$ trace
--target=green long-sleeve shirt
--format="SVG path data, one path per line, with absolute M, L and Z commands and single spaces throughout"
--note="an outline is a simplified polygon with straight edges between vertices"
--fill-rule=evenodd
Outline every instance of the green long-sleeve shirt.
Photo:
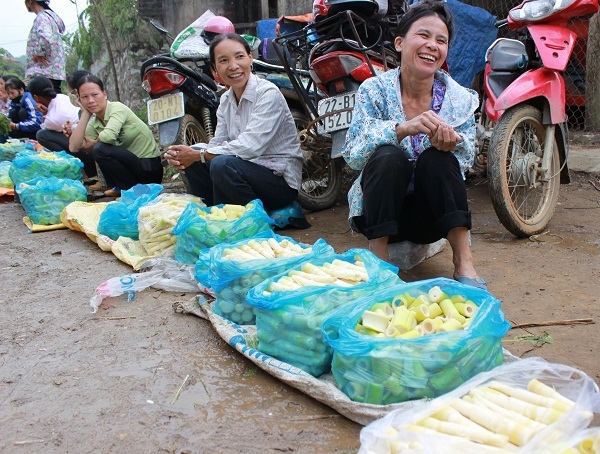
M 140 158 L 151 158 L 160 156 L 161 152 L 148 126 L 141 120 L 126 106 L 119 102 L 112 102 L 108 101 L 103 123 L 95 114 L 90 120 L 86 128 L 85 136 L 103 143 L 119 146 L 128 150 Z

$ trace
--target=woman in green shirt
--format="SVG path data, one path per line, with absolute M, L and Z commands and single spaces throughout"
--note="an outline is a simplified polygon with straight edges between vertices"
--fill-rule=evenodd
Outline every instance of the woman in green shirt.
M 161 152 L 148 126 L 135 115 L 128 107 L 121 103 L 108 101 L 102 81 L 97 76 L 89 75 L 80 79 L 76 85 L 79 103 L 82 109 L 79 123 L 69 139 L 69 148 L 72 153 L 82 150 L 92 153 L 102 172 L 110 189 L 104 192 L 107 197 L 119 197 L 121 190 L 128 189 L 137 184 L 160 183 L 164 174 L 160 156 Z

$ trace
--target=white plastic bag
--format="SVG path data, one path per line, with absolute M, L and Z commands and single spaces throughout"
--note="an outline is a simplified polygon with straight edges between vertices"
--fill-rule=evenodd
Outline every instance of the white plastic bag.
M 396 243 L 391 243 L 388 247 L 390 262 L 397 266 L 402 270 L 408 270 L 416 266 L 425 260 L 442 251 L 447 243 L 446 239 L 443 238 L 431 244 L 417 244 L 407 241 Z
M 209 54 L 209 46 L 205 41 L 201 33 L 207 21 L 216 15 L 212 11 L 207 10 L 197 19 L 185 29 L 177 35 L 171 46 L 170 53 L 173 58 L 195 58 L 197 59 L 208 58 Z
M 462 453 L 473 452 L 463 446 L 466 439 L 449 436 L 434 436 L 424 432 L 419 433 L 403 428 L 406 424 L 413 424 L 433 414 L 453 401 L 469 393 L 472 389 L 492 380 L 517 388 L 525 388 L 530 379 L 537 379 L 543 383 L 554 388 L 561 394 L 576 403 L 575 407 L 566 413 L 555 422 L 538 431 L 536 435 L 514 452 L 533 454 L 563 452 L 552 448 L 574 439 L 577 434 L 582 434 L 591 422 L 591 413 L 600 411 L 600 392 L 595 382 L 584 373 L 574 368 L 561 364 L 549 363 L 540 358 L 534 357 L 508 363 L 476 376 L 451 392 L 406 411 L 396 410 L 363 428 L 360 435 L 361 443 L 359 454 L 388 454 L 394 452 L 427 454 L 448 453 L 458 452 Z M 402 444 L 402 451 L 392 448 L 397 442 Z
M 103 300 L 106 298 L 127 294 L 127 301 L 133 300 L 138 292 L 150 287 L 175 292 L 199 292 L 200 288 L 194 276 L 194 266 L 183 264 L 170 259 L 160 258 L 149 260 L 143 264 L 142 268 L 149 270 L 140 273 L 136 273 L 112 278 L 104 282 L 97 287 L 90 301 L 94 313 L 96 313 Z

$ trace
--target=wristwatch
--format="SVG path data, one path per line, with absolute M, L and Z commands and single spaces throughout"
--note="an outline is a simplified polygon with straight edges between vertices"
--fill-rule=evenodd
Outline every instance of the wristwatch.
M 202 163 L 206 163 L 205 154 L 206 150 L 205 148 L 201 148 L 199 149 L 200 155 L 200 160 Z

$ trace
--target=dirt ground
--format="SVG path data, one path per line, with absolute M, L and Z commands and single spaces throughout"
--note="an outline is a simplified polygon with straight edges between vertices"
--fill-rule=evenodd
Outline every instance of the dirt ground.
M 67 230 L 30 234 L 21 220 L 25 212 L 15 203 L 1 203 L 0 214 L 0 453 L 75 453 L 120 452 L 149 453 L 352 453 L 358 450 L 360 426 L 259 370 L 219 338 L 204 319 L 175 313 L 172 304 L 190 299 L 193 295 L 147 289 L 129 303 L 122 297 L 108 299 L 97 314 L 92 314 L 89 301 L 95 287 L 107 279 L 132 272 L 130 268 L 80 234 Z M 499 223 L 491 205 L 486 182 L 470 183 L 468 191 L 473 216 L 472 247 L 479 272 L 488 281 L 491 292 L 501 299 L 506 316 L 513 324 L 540 323 L 580 319 L 597 319 L 600 270 L 600 174 L 572 173 L 572 184 L 561 187 L 560 203 L 547 233 L 533 240 L 513 238 Z M 596 325 L 571 323 L 510 330 L 503 345 L 517 356 L 536 356 L 582 369 L 598 382 L 600 374 Z M 347 206 L 341 203 L 329 210 L 308 215 L 312 229 L 284 232 L 309 244 L 322 236 L 340 252 L 367 244 L 363 237 L 350 233 L 346 222 Z M 451 277 L 451 254 L 448 248 L 400 276 L 408 281 L 439 276 Z M 176 400 L 175 395 L 185 378 L 189 377 Z

